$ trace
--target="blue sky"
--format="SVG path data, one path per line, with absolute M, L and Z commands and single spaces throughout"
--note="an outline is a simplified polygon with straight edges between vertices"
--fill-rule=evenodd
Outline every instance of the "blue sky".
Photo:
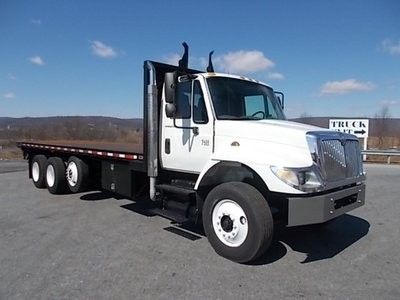
M 58 0 L 37 1 L 0 0 L 0 116 L 107 115 L 121 117 L 136 117 L 142 115 L 142 64 L 147 59 L 175 62 L 182 51 L 180 43 L 185 40 L 190 45 L 191 67 L 203 68 L 208 51 L 215 50 L 216 71 L 242 74 L 266 82 L 276 89 L 284 91 L 286 98 L 286 113 L 288 117 L 297 117 L 305 113 L 314 116 L 348 116 L 371 117 L 384 106 L 388 106 L 392 117 L 400 117 L 400 1 L 392 1 L 175 1 L 64 1 Z

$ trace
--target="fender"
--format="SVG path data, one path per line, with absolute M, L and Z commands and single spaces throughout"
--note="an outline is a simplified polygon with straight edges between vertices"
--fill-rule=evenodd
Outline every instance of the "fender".
M 304 194 L 304 192 L 298 190 L 286 184 L 273 174 L 269 165 L 292 167 L 304 167 L 312 164 L 311 156 L 309 152 L 308 148 L 284 144 L 277 144 L 269 141 L 239 137 L 233 138 L 229 136 L 216 136 L 215 144 L 216 148 L 213 154 L 204 166 L 199 176 L 195 185 L 195 190 L 199 189 L 200 186 L 205 185 L 204 180 L 214 176 L 225 177 L 225 172 L 228 171 L 227 164 L 237 168 L 240 166 L 247 168 L 256 174 L 268 188 L 269 191 L 273 192 L 289 194 Z M 220 183 L 227 182 L 231 178 L 237 181 L 241 179 L 240 176 L 228 176 L 230 178 L 214 179 L 212 181 Z M 222 163 L 224 164 L 224 172 L 219 172 L 215 171 L 215 166 Z
M 267 164 L 257 164 L 242 160 L 242 161 L 211 159 L 206 164 L 199 175 L 194 188 L 196 191 L 205 186 L 209 185 L 209 181 L 221 183 L 232 181 L 242 181 L 247 175 L 243 172 L 254 173 L 254 177 L 258 177 L 266 187 L 268 191 L 273 192 L 293 194 L 303 194 L 304 192 L 298 190 L 286 184 L 274 175 Z M 228 170 L 232 168 L 238 170 L 246 170 L 248 171 L 235 172 L 235 175 L 229 174 Z

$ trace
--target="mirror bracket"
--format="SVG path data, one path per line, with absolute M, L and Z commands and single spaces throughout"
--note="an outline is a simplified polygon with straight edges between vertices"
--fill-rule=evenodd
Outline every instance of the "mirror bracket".
M 284 95 L 283 93 L 278 91 L 274 91 L 274 94 L 279 96 L 277 96 L 277 97 L 281 105 L 281 108 L 284 109 Z
M 175 72 L 171 72 L 165 73 L 164 81 L 165 91 L 165 100 L 166 102 L 171 104 L 175 104 L 176 94 L 176 88 L 178 81 L 177 74 L 176 70 Z

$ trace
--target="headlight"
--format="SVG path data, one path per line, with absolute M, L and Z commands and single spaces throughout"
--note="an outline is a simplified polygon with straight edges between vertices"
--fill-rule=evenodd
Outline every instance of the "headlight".
M 306 192 L 317 192 L 323 189 L 322 181 L 316 171 L 314 167 L 306 168 L 287 168 L 283 167 L 271 166 L 271 171 L 281 180 L 287 184 L 299 190 Z

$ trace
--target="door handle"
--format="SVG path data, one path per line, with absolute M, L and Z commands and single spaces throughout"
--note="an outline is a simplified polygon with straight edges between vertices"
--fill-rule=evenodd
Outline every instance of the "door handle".
M 168 139 L 165 139 L 165 152 L 166 154 L 170 154 L 171 151 L 170 146 L 170 138 L 166 138 Z

